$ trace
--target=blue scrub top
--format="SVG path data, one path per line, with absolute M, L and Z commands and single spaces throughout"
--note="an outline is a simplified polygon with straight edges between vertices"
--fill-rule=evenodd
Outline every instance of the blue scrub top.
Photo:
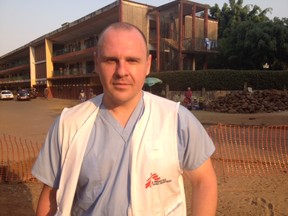
M 71 214 L 74 215 L 99 215 L 116 216 L 127 215 L 130 201 L 130 162 L 131 158 L 130 143 L 130 138 L 133 132 L 135 125 L 144 112 L 144 102 L 141 100 L 130 117 L 124 129 L 102 104 L 101 105 L 93 127 L 88 146 L 87 146 L 79 178 Z M 215 149 L 214 145 L 203 127 L 191 112 L 184 107 L 180 105 L 178 116 L 178 154 L 180 166 L 184 169 L 192 170 L 198 167 L 211 156 Z M 54 188 L 58 188 L 61 173 L 59 172 L 61 153 L 61 149 L 58 143 L 45 144 L 43 148 L 44 154 L 40 155 L 44 157 L 45 164 L 36 162 L 33 168 L 33 174 L 42 182 Z M 47 137 L 52 140 L 58 140 L 53 138 L 50 132 Z M 52 127 L 57 127 L 58 118 Z

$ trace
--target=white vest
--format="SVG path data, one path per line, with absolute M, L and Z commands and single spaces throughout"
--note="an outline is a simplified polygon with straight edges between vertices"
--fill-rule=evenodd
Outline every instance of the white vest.
M 177 113 L 179 104 L 148 93 L 144 91 L 144 103 L 145 107 L 143 115 L 137 123 L 131 139 L 132 158 L 131 167 L 131 201 L 128 215 L 134 216 L 175 215 L 179 216 L 186 215 L 186 206 L 184 188 L 182 176 L 182 171 L 179 166 L 177 140 Z M 57 211 L 56 215 L 61 215 L 66 216 L 70 215 L 71 210 L 83 158 L 88 141 L 90 132 L 95 121 L 103 95 L 99 95 L 91 100 L 81 104 L 71 109 L 64 109 L 60 117 L 59 130 L 59 141 L 62 145 L 62 150 L 61 167 L 62 171 L 59 186 L 57 193 Z

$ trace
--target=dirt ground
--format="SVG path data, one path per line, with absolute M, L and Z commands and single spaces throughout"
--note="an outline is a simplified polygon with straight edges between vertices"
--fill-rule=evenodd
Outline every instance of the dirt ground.
M 288 181 L 287 175 L 277 176 L 272 175 L 263 177 L 257 176 L 245 177 L 233 176 L 224 179 L 218 177 L 219 197 L 217 215 L 280 215 L 288 215 Z M 43 142 L 48 129 L 64 107 L 69 107 L 78 103 L 78 101 L 64 100 L 58 99 L 46 100 L 42 98 L 38 98 L 29 102 L 7 101 L 0 101 L 0 130 L 1 134 L 8 134 L 34 141 Z M 42 185 L 38 183 L 23 183 L 19 184 L 0 184 L 0 215 L 5 216 L 12 215 L 27 216 L 34 215 L 39 195 Z M 288 112 L 267 113 L 253 114 L 227 114 L 202 111 L 193 111 L 194 114 L 205 127 L 216 124 L 255 125 L 288 125 Z M 187 191 L 187 195 L 191 194 L 191 189 L 186 182 Z

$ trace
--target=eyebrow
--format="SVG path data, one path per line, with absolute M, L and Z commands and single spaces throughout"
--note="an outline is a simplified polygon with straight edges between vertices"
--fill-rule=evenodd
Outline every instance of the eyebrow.
M 112 56 L 106 56 L 102 55 L 100 58 L 105 61 L 106 60 L 117 60 L 118 62 L 119 58 L 118 57 Z M 128 60 L 141 61 L 141 58 L 139 57 L 138 57 L 129 56 L 125 57 L 126 62 Z

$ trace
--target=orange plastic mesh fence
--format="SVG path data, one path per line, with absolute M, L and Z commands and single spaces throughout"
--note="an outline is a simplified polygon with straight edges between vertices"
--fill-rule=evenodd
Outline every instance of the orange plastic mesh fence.
M 253 126 L 219 125 L 211 126 L 206 129 L 214 142 L 216 147 L 216 152 L 212 155 L 212 160 L 217 176 L 249 176 L 253 175 L 266 176 L 277 174 L 287 174 L 288 170 L 288 125 L 284 126 Z M 3 134 L 0 138 L 0 182 L 14 182 L 37 181 L 31 174 L 31 169 L 36 158 L 41 148 L 42 144 Z
M 24 140 L 20 138 L 16 138 L 15 136 L 5 135 L 0 136 L 0 182 L 16 182 L 33 181 L 37 181 L 31 174 L 31 168 L 40 150 L 42 144 L 40 144 L 30 141 Z
M 206 128 L 209 134 L 214 142 L 216 147 L 216 151 L 212 157 L 214 167 L 218 176 L 249 176 L 253 175 L 264 176 L 268 176 L 278 174 L 287 174 L 288 170 L 288 125 L 280 126 L 252 126 L 219 125 Z

